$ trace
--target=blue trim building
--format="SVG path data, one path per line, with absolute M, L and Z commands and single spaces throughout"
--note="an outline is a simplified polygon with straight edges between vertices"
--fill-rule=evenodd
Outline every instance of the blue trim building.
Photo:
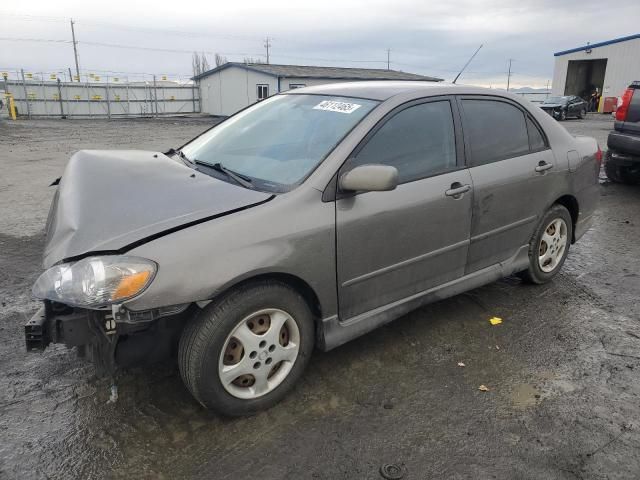
M 635 80 L 640 80 L 640 33 L 630 35 L 596 43 L 592 43 L 554 53 L 555 64 L 552 89 L 554 95 L 576 95 L 589 98 L 596 88 L 601 97 L 619 97 L 629 84 Z M 602 101 L 600 105 L 602 111 Z

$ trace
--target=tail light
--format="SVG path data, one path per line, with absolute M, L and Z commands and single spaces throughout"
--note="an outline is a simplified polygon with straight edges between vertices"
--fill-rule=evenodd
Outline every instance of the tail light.
M 617 108 L 615 117 L 617 121 L 625 121 L 627 116 L 628 109 L 632 99 L 635 89 L 631 88 L 627 88 L 623 95 L 621 103 Z
M 596 161 L 597 159 L 598 164 L 600 164 L 602 163 L 603 155 L 602 151 L 598 145 L 597 151 L 595 155 Z

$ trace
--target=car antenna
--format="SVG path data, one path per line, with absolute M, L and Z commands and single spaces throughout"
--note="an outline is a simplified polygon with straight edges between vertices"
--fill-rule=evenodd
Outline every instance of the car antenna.
M 455 78 L 452 83 L 455 84 L 458 79 L 460 76 L 471 62 L 473 59 L 483 46 L 483 44 L 481 44 L 478 48 L 466 63 L 461 70 L 457 75 Z

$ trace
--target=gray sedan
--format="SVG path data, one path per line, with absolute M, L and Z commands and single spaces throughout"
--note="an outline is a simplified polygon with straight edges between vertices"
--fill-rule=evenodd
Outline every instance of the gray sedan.
M 599 147 L 593 138 L 574 137 L 538 107 L 505 92 L 468 87 L 416 82 L 358 82 L 303 88 L 273 96 L 236 114 L 180 148 L 163 153 L 148 151 L 80 151 L 71 158 L 61 179 L 48 220 L 43 273 L 32 288 L 35 296 L 43 300 L 43 307 L 26 325 L 27 348 L 42 349 L 52 342 L 78 347 L 79 354 L 90 356 L 102 373 L 112 374 L 120 366 L 141 364 L 177 352 L 180 371 L 188 390 L 204 406 L 228 415 L 249 414 L 276 404 L 302 375 L 314 348 L 330 350 L 420 306 L 516 274 L 531 283 L 547 283 L 559 273 L 571 246 L 589 228 L 598 200 Z

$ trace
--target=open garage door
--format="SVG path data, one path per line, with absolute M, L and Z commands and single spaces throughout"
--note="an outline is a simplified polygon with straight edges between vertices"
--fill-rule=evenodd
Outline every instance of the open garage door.
M 594 89 L 597 88 L 599 93 L 602 94 L 607 63 L 607 59 L 595 59 L 593 60 L 573 60 L 568 62 L 568 67 L 564 95 L 577 95 L 588 101 Z

